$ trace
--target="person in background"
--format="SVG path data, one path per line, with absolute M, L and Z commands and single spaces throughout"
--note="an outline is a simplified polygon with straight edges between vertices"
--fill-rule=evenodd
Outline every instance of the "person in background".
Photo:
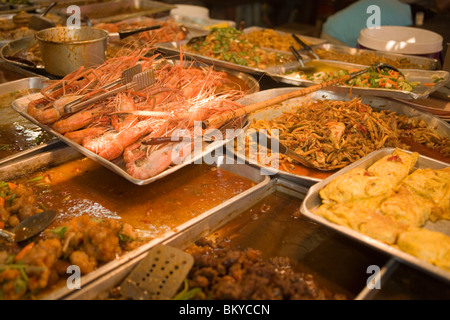
M 409 26 L 413 25 L 413 19 L 410 5 L 403 3 L 398 0 L 360 0 L 355 2 L 343 9 L 328 17 L 322 28 L 321 38 L 328 40 L 331 43 L 353 47 L 357 46 L 357 41 L 361 30 L 367 28 L 367 22 L 372 13 L 367 11 L 368 7 L 372 5 L 377 5 L 380 9 L 380 25 Z

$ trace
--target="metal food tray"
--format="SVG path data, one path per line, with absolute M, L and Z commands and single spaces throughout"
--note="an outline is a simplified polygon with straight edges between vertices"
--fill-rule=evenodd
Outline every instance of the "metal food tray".
M 264 75 L 266 71 L 262 69 L 250 67 L 229 62 L 222 60 L 209 57 L 187 51 L 183 51 L 183 56 L 188 59 L 203 62 L 214 66 L 251 74 L 253 75 L 260 76 Z M 184 40 L 179 42 L 168 42 L 156 45 L 158 51 L 159 51 L 167 57 L 173 57 L 171 58 L 179 57 L 181 48 L 183 45 L 187 44 L 189 40 Z M 262 49 L 268 51 L 270 49 Z M 207 34 L 210 32 L 208 30 Z
M 376 249 L 389 255 L 395 259 L 427 273 L 438 278 L 450 283 L 450 272 L 419 259 L 394 247 L 351 229 L 331 222 L 324 218 L 319 216 L 314 213 L 322 203 L 319 192 L 334 179 L 355 168 L 367 168 L 378 160 L 387 155 L 391 155 L 395 148 L 385 148 L 373 152 L 365 157 L 346 167 L 320 182 L 310 188 L 301 207 L 301 213 L 316 222 L 324 225 L 353 239 L 365 244 L 370 247 Z M 449 166 L 449 164 L 420 155 L 419 159 L 416 164 L 415 168 L 422 168 L 441 169 Z M 427 221 L 424 228 L 440 232 L 450 236 L 450 221 L 446 220 L 440 220 L 436 222 Z
M 260 85 L 258 81 L 250 74 L 234 70 L 230 70 L 226 68 L 220 67 L 210 66 L 209 64 L 198 61 L 188 62 L 190 61 L 183 60 L 183 66 L 187 67 L 192 66 L 199 68 L 205 68 L 203 67 L 211 68 L 217 71 L 225 72 L 241 80 L 246 85 L 250 88 L 245 94 L 252 94 L 260 91 Z M 174 59 L 166 59 L 175 64 L 180 64 L 180 60 Z
M 430 70 L 434 70 L 441 69 L 441 66 L 439 60 L 431 58 L 420 56 L 410 55 L 398 53 L 387 52 L 377 51 L 366 49 L 354 48 L 346 46 L 328 43 L 323 43 L 323 44 L 312 46 L 313 49 L 319 48 L 323 49 L 327 51 L 334 51 L 339 53 L 343 53 L 353 55 L 359 55 L 362 53 L 371 53 L 377 56 L 392 59 L 401 59 L 406 58 L 412 63 L 422 66 L 426 69 Z
M 6 94 L 15 91 L 27 89 L 43 89 L 43 82 L 48 79 L 41 77 L 30 77 L 0 84 L 0 95 Z M 56 139 L 54 139 L 38 145 L 16 153 L 7 157 L 0 159 L 0 165 L 21 158 L 48 148 L 50 146 L 60 142 Z
M 22 51 L 26 51 L 33 46 L 38 43 L 35 36 L 29 36 L 17 40 L 13 40 L 4 45 L 0 49 L 0 55 L 1 59 L 7 63 L 14 65 L 39 74 L 45 73 L 45 69 L 44 64 L 32 65 L 20 60 L 10 59 L 18 53 Z
M 389 89 L 383 88 L 376 88 L 362 87 L 343 85 L 334 85 L 332 90 L 359 95 L 374 95 L 391 98 L 408 99 L 425 99 L 432 93 L 445 86 L 450 80 L 450 73 L 444 70 L 429 70 L 407 69 L 400 69 L 408 82 L 420 82 L 420 84 L 411 91 Z M 293 71 L 299 68 L 299 63 L 294 62 L 285 64 L 281 66 L 268 68 L 265 73 L 275 81 L 300 86 L 311 86 L 319 83 L 313 81 L 296 77 L 292 74 L 286 74 L 286 72 Z M 341 62 L 334 62 L 331 60 L 322 60 L 347 70 L 356 68 L 364 70 L 365 66 Z M 434 77 L 438 77 L 444 79 L 439 81 L 434 86 L 424 86 L 423 83 L 434 83 Z
M 296 34 L 299 38 L 305 42 L 310 46 L 317 46 L 323 44 L 327 42 L 328 41 L 324 39 L 307 36 L 300 34 Z M 252 26 L 247 28 L 246 28 L 242 31 L 246 34 L 250 33 L 254 31 L 259 31 L 268 30 L 271 28 L 265 28 L 256 26 Z M 292 34 L 280 30 L 272 29 L 274 32 L 280 35 L 285 36 L 289 36 Z
M 441 135 L 450 137 L 450 124 L 435 116 L 429 113 L 426 113 L 410 107 L 398 101 L 381 97 L 371 96 L 361 96 L 362 103 L 367 104 L 376 110 L 387 110 L 413 118 L 424 120 L 434 131 Z M 326 99 L 335 100 L 348 101 L 352 99 L 348 94 L 331 91 L 320 90 L 306 96 L 292 99 L 286 101 L 280 106 L 269 107 L 254 113 L 250 115 L 248 119 L 250 123 L 254 119 L 265 119 L 269 120 L 281 116 L 283 112 L 290 111 L 298 105 L 310 100 L 314 101 Z M 299 175 L 280 170 L 277 170 L 252 161 L 251 164 L 259 167 L 269 174 L 279 176 L 306 186 L 310 186 L 318 182 L 322 181 L 322 179 L 306 176 Z M 249 105 L 263 101 L 291 92 L 298 90 L 298 88 L 278 88 L 261 91 L 247 96 L 239 101 L 245 105 Z M 249 161 L 245 155 L 235 151 L 230 141 L 227 145 L 227 149 L 233 149 L 229 151 L 235 153 L 237 157 L 243 161 Z
M 285 179 L 271 179 L 269 183 L 247 195 L 241 197 L 236 201 L 229 205 L 221 208 L 195 224 L 181 232 L 175 234 L 161 243 L 167 245 L 183 249 L 187 248 L 200 238 L 206 236 L 213 234 L 229 222 L 238 218 L 240 214 L 251 208 L 253 206 L 275 192 L 283 194 L 296 199 L 303 199 L 308 189 Z M 86 300 L 99 299 L 111 289 L 119 285 L 130 272 L 141 260 L 145 258 L 146 252 L 135 259 L 123 264 L 103 277 L 97 279 L 84 287 L 65 298 L 71 300 Z M 380 259 L 384 264 L 380 271 L 380 281 L 383 283 L 388 280 L 393 264 L 387 257 L 381 256 L 374 257 L 373 253 L 369 256 L 376 260 Z M 324 241 L 324 237 L 310 233 L 308 237 L 308 241 L 314 241 L 314 245 L 311 245 L 312 251 Z M 343 277 L 336 281 L 342 284 L 342 279 L 352 279 L 353 271 L 348 268 L 338 275 Z M 360 300 L 370 297 L 371 291 L 363 289 L 355 295 L 355 299 Z M 360 248 L 356 247 L 346 248 L 346 250 L 366 250 L 363 246 Z M 366 265 L 361 262 L 362 267 L 365 273 Z M 326 257 L 321 256 L 315 259 L 328 259 Z M 294 244 L 289 242 L 288 246 L 293 246 Z M 358 260 L 353 265 L 357 264 Z
M 90 21 L 94 24 L 102 22 L 115 22 L 139 16 L 155 16 L 165 14 L 169 14 L 170 10 L 175 6 L 158 1 L 140 0 L 124 0 L 120 1 L 99 2 L 90 4 L 79 5 L 80 12 L 81 16 L 89 17 Z M 66 7 L 57 11 L 60 15 L 65 16 L 71 15 L 66 12 Z M 132 12 L 127 12 L 128 9 Z
M 270 180 L 268 177 L 261 176 L 256 168 L 243 164 L 238 164 L 231 159 L 225 156 L 213 157 L 215 161 L 212 165 L 252 181 L 256 184 L 249 189 L 200 214 L 196 217 L 178 226 L 173 230 L 166 231 L 164 234 L 150 241 L 110 262 L 103 265 L 94 271 L 85 275 L 80 279 L 83 286 L 87 285 L 94 280 L 101 277 L 108 277 L 116 269 L 122 265 L 134 261 L 154 246 L 195 225 L 204 219 L 231 206 L 236 206 L 234 202 L 239 202 L 242 198 L 247 199 L 255 192 L 269 184 Z M 64 145 L 49 151 L 40 153 L 34 156 L 25 158 L 11 164 L 0 166 L 0 180 L 5 181 L 11 180 L 19 177 L 25 174 L 29 174 L 41 169 L 56 166 L 72 160 L 78 159 L 84 155 L 69 147 Z M 52 300 L 61 299 L 73 293 L 73 290 L 65 287 L 51 291 L 38 298 L 45 300 Z
M 29 120 L 55 136 L 59 139 L 86 156 L 97 162 L 131 182 L 137 185 L 146 185 L 167 176 L 192 163 L 196 163 L 206 155 L 216 149 L 224 146 L 228 141 L 233 139 L 235 137 L 226 137 L 226 139 L 220 139 L 210 142 L 202 141 L 202 150 L 196 150 L 194 147 L 194 151 L 181 163 L 171 167 L 160 173 L 148 179 L 136 179 L 126 172 L 126 165 L 122 156 L 110 161 L 105 159 L 93 152 L 87 149 L 61 134 L 50 127 L 39 122 L 35 118 L 28 114 L 27 109 L 29 102 L 42 97 L 42 94 L 36 93 L 15 100 L 12 104 L 12 108 Z

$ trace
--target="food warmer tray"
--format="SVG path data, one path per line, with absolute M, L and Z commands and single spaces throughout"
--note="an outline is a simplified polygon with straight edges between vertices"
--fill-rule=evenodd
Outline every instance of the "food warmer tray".
M 369 96 L 361 96 L 362 103 L 367 104 L 376 110 L 383 110 L 392 111 L 399 114 L 405 115 L 411 118 L 423 119 L 434 131 L 441 135 L 450 137 L 450 124 L 436 116 L 410 107 L 398 101 L 381 97 Z M 306 96 L 292 99 L 286 101 L 280 106 L 269 107 L 254 113 L 249 116 L 249 123 L 254 119 L 265 119 L 269 120 L 281 116 L 283 112 L 290 111 L 297 105 L 310 100 L 314 101 L 323 99 L 348 101 L 354 98 L 345 93 L 324 90 L 320 90 Z M 229 151 L 235 153 L 237 157 L 243 161 L 250 162 L 251 164 L 261 168 L 266 174 L 279 176 L 306 186 L 310 186 L 323 180 L 314 177 L 298 175 L 284 171 L 274 169 L 249 160 L 244 154 L 234 151 L 233 143 L 229 142 L 226 146 Z M 263 101 L 291 92 L 298 90 L 298 88 L 278 88 L 261 91 L 247 96 L 240 101 L 245 105 L 249 105 Z
M 217 59 L 186 51 L 183 51 L 183 56 L 187 59 L 203 62 L 214 66 L 251 74 L 257 76 L 261 76 L 265 74 L 265 70 L 257 68 L 250 67 L 229 62 L 223 60 Z M 158 44 L 156 46 L 157 50 L 168 58 L 179 58 L 180 54 L 180 50 L 183 45 L 187 44 L 189 40 L 185 40 L 178 42 L 169 42 Z M 269 51 L 267 48 L 263 50 Z M 208 30 L 207 34 L 210 32 Z
M 29 89 L 43 89 L 43 83 L 48 79 L 41 77 L 30 77 L 0 84 L 0 95 L 8 94 L 8 93 L 20 90 Z M 22 151 L 16 153 L 7 157 L 0 159 L 0 165 L 4 164 L 8 162 L 16 160 L 20 158 L 43 150 L 48 149 L 48 147 L 59 143 L 58 139 L 54 139 Z
M 367 168 L 378 160 L 387 155 L 391 155 L 395 148 L 385 148 L 374 152 L 346 167 L 320 182 L 310 188 L 301 207 L 301 213 L 312 220 L 336 231 L 368 246 L 393 257 L 395 259 L 406 264 L 423 271 L 446 282 L 450 283 L 450 272 L 419 259 L 394 247 L 346 227 L 335 224 L 313 213 L 322 203 L 319 192 L 334 179 L 355 168 Z M 449 166 L 449 164 L 427 157 L 420 155 L 419 159 L 416 164 L 416 168 L 422 168 L 441 169 Z M 424 228 L 431 230 L 440 232 L 450 236 L 450 221 L 446 220 L 441 220 L 434 223 L 430 221 L 425 222 Z
M 244 94 L 251 94 L 256 93 L 260 91 L 260 85 L 256 78 L 246 73 L 221 67 L 213 67 L 214 71 L 224 72 L 229 74 L 237 78 L 243 82 L 249 89 Z M 191 61 L 183 60 L 183 66 L 186 67 L 192 66 L 198 68 L 211 68 L 211 66 L 205 63 L 198 61 Z M 176 59 L 168 59 L 166 60 L 176 65 L 180 65 L 180 60 Z
M 17 66 L 22 68 L 39 74 L 43 74 L 47 76 L 44 65 L 42 64 L 35 65 L 23 60 L 15 59 L 12 58 L 18 53 L 27 50 L 37 44 L 37 39 L 33 36 L 29 36 L 17 40 L 13 40 L 4 45 L 0 49 L 0 56 L 3 61 L 9 64 Z
M 139 0 L 126 0 L 122 1 L 114 1 L 102 2 L 80 5 L 79 7 L 81 16 L 87 16 L 93 24 L 103 22 L 105 23 L 121 21 L 127 19 L 140 16 L 155 16 L 167 15 L 174 6 L 159 1 Z M 56 11 L 63 16 L 69 16 L 65 8 Z
M 12 108 L 29 120 L 55 136 L 59 139 L 88 157 L 96 161 L 124 178 L 137 185 L 146 185 L 167 176 L 183 167 L 192 163 L 196 163 L 205 155 L 216 149 L 224 146 L 228 141 L 233 139 L 233 137 L 227 137 L 223 139 L 210 142 L 202 141 L 202 150 L 194 150 L 194 152 L 181 163 L 174 166 L 153 177 L 145 179 L 136 179 L 126 172 L 126 166 L 122 156 L 111 161 L 105 159 L 93 152 L 76 143 L 48 126 L 41 123 L 28 114 L 27 107 L 30 101 L 42 97 L 41 93 L 35 93 L 15 100 L 12 104 Z M 259 90 L 259 86 L 254 78 L 243 73 L 230 73 L 253 86 L 251 90 L 255 91 Z M 246 121 L 241 128 L 244 129 L 249 124 Z
M 288 241 L 284 248 L 279 251 L 285 253 L 294 249 L 297 257 L 291 259 L 305 259 L 309 261 L 324 261 L 320 265 L 330 266 L 334 262 L 323 252 L 349 257 L 342 252 L 357 252 L 361 255 L 351 257 L 352 262 L 346 261 L 338 271 L 329 273 L 324 277 L 328 277 L 328 281 L 335 281 L 350 291 L 354 291 L 354 299 L 362 300 L 370 296 L 371 292 L 364 290 L 365 284 L 367 263 L 380 265 L 380 283 L 387 281 L 394 265 L 387 256 L 378 253 L 362 246 L 354 246 L 354 242 L 341 242 L 345 238 L 314 223 L 306 225 L 301 224 L 302 228 L 308 234 L 305 238 L 304 231 L 298 231 L 304 236 L 299 236 L 300 241 L 293 243 L 294 239 Z M 201 221 L 163 241 L 162 244 L 185 249 L 201 237 L 216 234 L 221 227 L 232 221 L 242 221 L 237 223 L 245 227 L 248 233 L 260 232 L 257 226 L 249 227 L 247 223 L 252 223 L 240 215 L 258 203 L 276 192 L 299 200 L 303 200 L 308 189 L 285 179 L 271 179 L 269 183 L 227 206 L 221 208 Z M 71 300 L 84 300 L 101 299 L 111 289 L 118 286 L 136 265 L 147 255 L 145 251 L 141 256 L 128 261 L 101 278 L 97 279 L 65 298 Z M 322 248 L 328 240 L 335 252 L 333 253 Z M 360 286 L 359 274 L 364 279 Z M 362 257 L 368 257 L 366 262 Z M 310 266 L 313 272 L 317 270 Z M 349 279 L 355 281 L 350 284 Z
M 327 43 L 328 42 L 324 39 L 313 37 L 307 36 L 300 34 L 296 34 L 301 40 L 305 40 L 303 41 L 310 46 L 316 46 Z M 243 32 L 246 34 L 250 33 L 254 31 L 261 31 L 266 30 L 269 28 L 265 28 L 256 26 L 252 26 L 250 27 L 244 28 Z M 273 29 L 274 32 L 280 35 L 285 36 L 289 36 L 292 34 L 279 30 Z
M 337 84 L 333 86 L 333 90 L 349 94 L 373 95 L 391 98 L 406 99 L 425 99 L 432 93 L 445 86 L 450 80 L 450 73 L 444 70 L 429 70 L 407 69 L 399 69 L 404 75 L 408 82 L 420 82 L 420 84 L 411 91 L 401 90 L 394 90 L 382 88 L 373 88 L 342 85 Z M 319 83 L 311 80 L 303 79 L 295 76 L 295 74 L 285 74 L 291 71 L 297 70 L 300 65 L 296 62 L 290 62 L 280 66 L 271 67 L 266 70 L 267 75 L 276 81 L 293 85 L 302 86 L 311 86 Z M 340 62 L 332 62 L 332 60 L 324 60 L 336 66 L 342 66 L 342 68 L 348 70 L 356 68 L 364 70 L 365 66 L 355 64 Z M 433 83 L 436 78 L 443 79 L 430 86 L 423 85 L 423 83 Z
M 137 248 L 126 253 L 117 259 L 103 265 L 92 272 L 83 276 L 80 280 L 82 285 L 86 286 L 95 279 L 102 277 L 108 277 L 116 269 L 122 265 L 134 261 L 154 246 L 191 227 L 209 216 L 222 211 L 226 208 L 237 206 L 233 203 L 241 201 L 238 200 L 242 198 L 247 199 L 255 192 L 269 184 L 270 178 L 259 175 L 259 170 L 247 165 L 234 162 L 234 160 L 226 156 L 215 156 L 208 154 L 209 158 L 204 161 L 209 161 L 212 157 L 215 161 L 211 165 L 225 170 L 254 182 L 254 186 L 241 193 L 202 213 L 172 230 L 165 231 L 161 236 L 157 237 Z M 70 147 L 63 145 L 48 151 L 37 154 L 33 156 L 21 159 L 13 163 L 0 166 L 0 180 L 6 181 L 43 169 L 63 164 L 69 161 L 81 158 L 82 154 Z M 39 298 L 45 300 L 54 300 L 61 299 L 73 293 L 74 292 L 65 286 L 48 293 Z
M 362 53 L 371 53 L 377 56 L 395 60 L 398 59 L 402 59 L 406 58 L 412 63 L 422 66 L 426 69 L 431 70 L 436 70 L 441 69 L 441 66 L 439 60 L 431 58 L 420 56 L 410 55 L 397 53 L 377 51 L 372 51 L 374 50 L 356 48 L 340 45 L 328 43 L 321 44 L 312 46 L 312 50 L 318 48 L 323 49 L 327 51 L 334 51 L 338 53 L 341 53 L 353 55 L 359 55 Z M 304 55 L 307 55 L 306 51 Z

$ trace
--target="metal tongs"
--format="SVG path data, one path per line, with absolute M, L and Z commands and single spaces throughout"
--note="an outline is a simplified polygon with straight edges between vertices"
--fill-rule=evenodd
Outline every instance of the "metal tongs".
M 320 60 L 320 57 L 315 53 L 313 49 L 293 33 L 291 34 L 297 43 L 298 43 L 310 53 L 314 58 L 315 59 Z
M 140 64 L 136 64 L 136 65 L 127 69 L 122 72 L 121 77 L 101 87 L 101 90 L 108 90 L 120 84 L 125 84 L 129 83 L 133 80 L 133 76 L 137 74 L 142 72 L 142 65 Z M 64 109 L 66 113 L 72 113 L 72 109 L 74 105 L 76 105 L 81 102 L 85 99 L 86 95 L 78 98 L 68 103 L 64 106 Z
M 143 72 L 133 75 L 132 80 L 123 84 L 123 85 L 116 88 L 110 90 L 105 93 L 95 96 L 92 98 L 85 101 L 70 103 L 64 106 L 64 111 L 67 113 L 73 113 L 78 111 L 90 105 L 105 99 L 115 94 L 128 90 L 133 89 L 138 90 L 142 90 L 152 85 L 155 81 L 154 70 L 150 69 Z

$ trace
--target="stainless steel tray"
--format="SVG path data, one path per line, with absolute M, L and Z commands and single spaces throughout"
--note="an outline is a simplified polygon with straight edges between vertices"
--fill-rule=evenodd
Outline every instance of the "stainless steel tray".
M 202 150 L 195 150 L 201 148 L 194 148 L 194 152 L 181 163 L 169 168 L 157 175 L 147 179 L 136 179 L 126 172 L 126 166 L 122 156 L 114 160 L 110 161 L 103 158 L 91 151 L 76 143 L 48 126 L 41 123 L 28 114 L 27 107 L 30 101 L 42 97 L 41 93 L 36 93 L 18 99 L 13 102 L 12 108 L 29 120 L 54 135 L 59 139 L 88 157 L 98 162 L 107 168 L 133 183 L 137 185 L 146 185 L 165 177 L 191 163 L 197 163 L 207 154 L 208 154 L 214 150 L 223 146 L 234 137 L 228 137 L 222 140 L 218 140 L 211 142 L 202 141 Z
M 31 89 L 43 89 L 43 83 L 48 79 L 41 77 L 30 77 L 0 84 L 0 95 L 8 94 L 8 93 L 20 90 Z M 49 146 L 58 143 L 58 139 L 53 139 L 46 142 L 16 153 L 7 157 L 0 159 L 0 165 L 40 151 L 45 149 Z
M 361 101 L 365 104 L 369 105 L 376 110 L 388 110 L 405 115 L 411 118 L 422 119 L 434 130 L 441 135 L 450 137 L 450 124 L 437 117 L 410 107 L 400 102 L 394 100 L 381 97 L 371 96 L 362 96 Z M 249 116 L 249 123 L 254 119 L 266 119 L 268 120 L 279 117 L 284 111 L 290 111 L 298 105 L 308 100 L 315 101 L 325 99 L 347 101 L 353 99 L 348 94 L 331 91 L 320 90 L 306 96 L 292 99 L 284 102 L 281 107 L 269 107 L 254 113 Z M 310 186 L 322 180 L 322 179 L 306 176 L 298 175 L 265 166 L 250 160 L 243 154 L 234 151 L 233 145 L 230 141 L 226 146 L 229 152 L 235 153 L 237 157 L 243 161 L 249 162 L 253 165 L 257 166 L 267 174 L 279 176 L 306 186 Z M 277 96 L 298 90 L 298 88 L 279 88 L 266 90 L 247 96 L 240 100 L 241 104 L 248 105 L 267 100 Z
M 260 91 L 260 85 L 258 81 L 251 75 L 247 73 L 242 72 L 221 67 L 217 67 L 213 66 L 213 70 L 225 72 L 241 80 L 244 84 L 248 86 L 249 90 L 244 94 L 252 94 Z M 198 61 L 189 62 L 183 59 L 183 66 L 193 66 L 199 68 L 205 68 L 203 67 L 211 68 L 209 64 Z M 180 60 L 174 59 L 170 59 L 170 61 L 178 65 L 180 64 Z
M 426 70 L 436 70 L 441 68 L 439 60 L 420 56 L 402 54 L 398 53 L 392 53 L 388 52 L 376 51 L 365 49 L 354 48 L 346 46 L 328 43 L 324 43 L 311 47 L 314 49 L 319 48 L 323 49 L 327 51 L 335 51 L 335 52 L 348 54 L 356 56 L 362 53 L 371 53 L 377 56 L 396 60 L 397 59 L 402 59 L 406 58 L 412 63 L 422 66 Z
M 284 179 L 271 179 L 269 183 L 249 194 L 240 198 L 228 206 L 224 207 L 183 231 L 178 233 L 161 243 L 179 248 L 185 249 L 202 237 L 214 234 L 230 221 L 237 221 L 242 213 L 275 192 L 297 199 L 303 200 L 308 189 Z M 366 250 L 367 248 L 355 246 L 350 242 L 343 242 L 344 238 L 335 237 L 335 233 L 322 228 L 318 225 L 305 225 L 300 222 L 303 230 L 298 232 L 307 232 L 307 236 L 295 243 L 289 240 L 283 252 L 289 252 L 295 249 L 295 259 L 304 259 L 308 256 L 310 261 L 322 260 L 324 265 L 331 266 L 334 261 L 323 253 L 328 251 L 320 247 L 329 241 L 335 252 L 358 252 L 362 254 L 359 258 L 366 257 L 373 263 L 379 265 L 381 269 L 381 282 L 387 281 L 391 266 L 386 263 L 389 258 L 374 251 Z M 145 253 L 135 259 L 123 264 L 106 275 L 83 287 L 65 298 L 71 300 L 80 300 L 101 299 L 111 289 L 119 285 L 132 269 L 145 257 Z M 330 281 L 339 282 L 341 286 L 350 291 L 350 287 L 355 291 L 355 285 L 349 286 L 348 279 L 354 280 L 360 276 L 366 278 L 367 261 L 358 260 L 354 256 L 346 261 L 344 272 L 331 272 L 324 276 Z M 362 288 L 366 283 L 363 281 L 360 294 L 357 287 L 354 299 L 364 299 L 370 295 Z M 257 232 L 258 228 L 249 226 L 249 230 Z M 248 226 L 247 222 L 244 221 L 240 224 Z M 314 252 L 318 248 L 320 253 Z M 312 272 L 316 271 L 311 266 Z M 273 239 L 278 242 L 282 240 Z M 334 269 L 330 267 L 327 271 Z
M 79 5 L 81 16 L 87 16 L 93 24 L 101 22 L 114 22 L 140 16 L 153 16 L 165 14 L 169 14 L 170 11 L 174 6 L 158 1 L 140 0 L 124 0 L 118 1 L 96 2 L 98 3 Z M 66 8 L 56 11 L 63 16 L 68 16 Z
M 343 85 L 335 85 L 331 88 L 336 91 L 354 95 L 373 95 L 391 98 L 410 99 L 425 99 L 432 93 L 445 86 L 450 80 L 450 73 L 443 70 L 429 70 L 407 69 L 401 69 L 401 70 L 408 82 L 420 82 L 420 84 L 411 91 L 399 90 L 394 90 L 382 88 L 371 88 Z M 299 68 L 299 63 L 289 63 L 282 66 L 268 68 L 265 73 L 275 81 L 300 86 L 311 86 L 319 83 L 311 80 L 303 79 L 295 76 L 295 73 L 289 73 Z M 332 62 L 332 60 L 325 60 L 329 63 L 337 66 L 341 66 L 347 70 L 355 68 L 364 70 L 365 66 L 341 62 Z M 426 86 L 422 83 L 433 83 L 436 77 L 443 79 L 432 86 Z
M 264 75 L 266 72 L 262 69 L 250 67 L 233 63 L 218 59 L 207 57 L 199 54 L 193 53 L 187 51 L 183 51 L 183 56 L 188 59 L 203 62 L 214 66 L 251 74 L 253 75 L 260 76 Z M 168 42 L 156 45 L 158 51 L 165 55 L 168 58 L 178 58 L 180 55 L 180 50 L 182 46 L 186 44 L 190 40 L 184 40 L 180 42 Z
M 270 183 L 270 178 L 259 175 L 259 170 L 244 164 L 238 164 L 225 156 L 214 157 L 210 155 L 215 161 L 212 165 L 253 181 L 255 185 L 249 189 L 234 197 L 202 213 L 196 217 L 180 225 L 174 229 L 166 231 L 160 236 L 154 239 L 108 263 L 81 278 L 81 283 L 83 287 L 87 285 L 94 280 L 101 277 L 109 277 L 110 274 L 121 265 L 134 261 L 154 246 L 172 237 L 176 234 L 184 231 L 217 212 L 220 212 L 240 201 L 241 198 L 249 199 L 253 193 L 264 187 Z M 63 146 L 46 152 L 42 152 L 32 157 L 28 157 L 7 165 L 0 166 L 0 180 L 7 181 L 36 171 L 45 168 L 62 164 L 69 161 L 77 159 L 84 155 L 67 146 Z M 74 293 L 71 289 L 64 287 L 44 294 L 40 299 L 49 300 L 61 299 Z
M 318 38 L 297 34 L 297 36 L 310 46 L 317 46 L 323 44 L 327 42 L 325 39 Z M 254 31 L 261 31 L 266 30 L 269 28 L 265 28 L 256 26 L 252 26 L 244 29 L 243 32 L 246 34 L 250 33 Z M 274 29 L 273 30 L 274 32 L 280 35 L 285 36 L 290 36 L 290 33 Z
M 450 283 L 450 273 L 444 270 L 404 252 L 394 247 L 346 227 L 335 224 L 319 216 L 314 213 L 322 202 L 319 194 L 320 190 L 330 183 L 335 178 L 355 168 L 367 168 L 381 158 L 392 153 L 396 149 L 392 148 L 384 148 L 373 152 L 360 160 L 344 168 L 327 178 L 311 187 L 301 206 L 301 213 L 316 222 L 326 226 L 351 238 L 365 244 L 370 247 L 385 253 L 400 261 L 413 267 L 424 271 L 432 275 Z M 420 156 L 415 168 L 423 168 L 440 169 L 449 166 L 449 164 L 429 158 L 424 156 Z M 450 236 L 450 221 L 446 220 L 441 220 L 434 223 L 429 221 L 425 224 L 424 228 L 440 232 Z

